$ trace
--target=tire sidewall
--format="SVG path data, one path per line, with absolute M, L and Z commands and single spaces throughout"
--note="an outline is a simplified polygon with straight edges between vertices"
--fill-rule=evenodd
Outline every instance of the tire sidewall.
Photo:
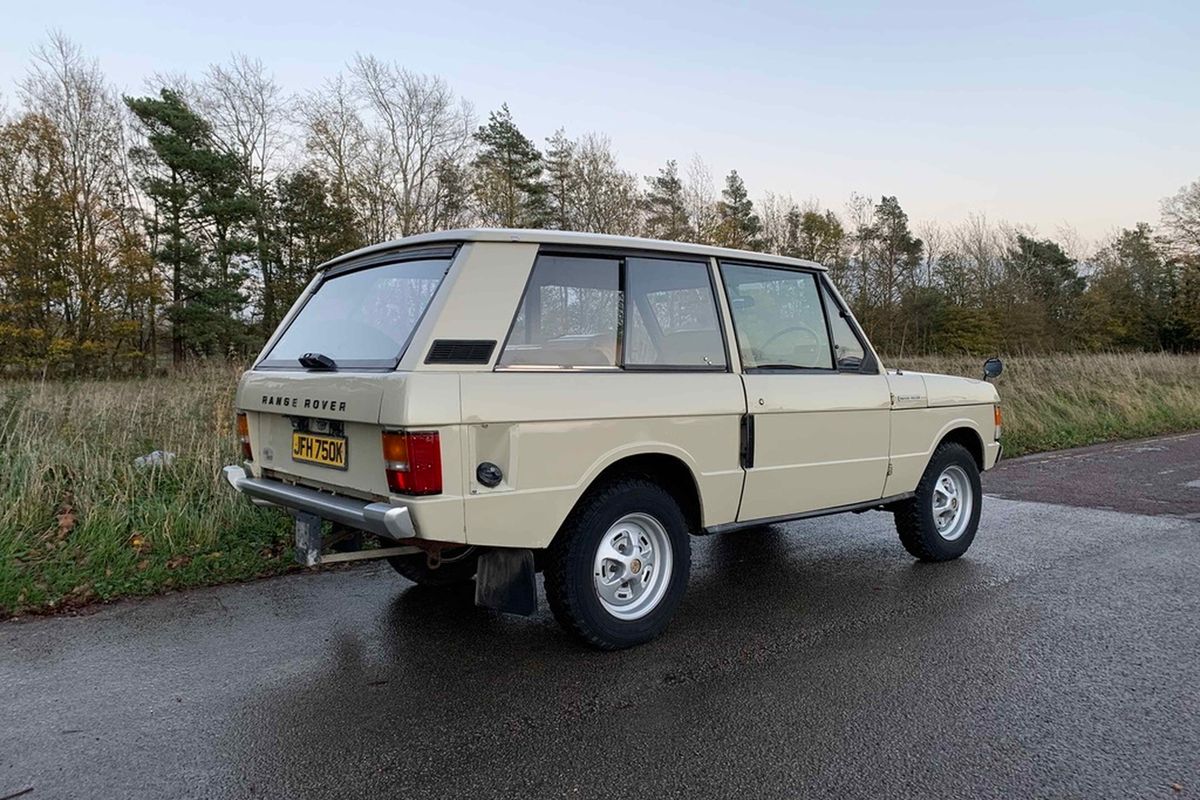
M 563 531 L 572 537 L 565 565 L 566 590 L 581 620 L 606 646 L 623 647 L 644 642 L 660 634 L 668 624 L 685 593 L 690 571 L 690 536 L 682 513 L 671 495 L 656 485 L 641 481 L 629 481 L 622 491 L 608 498 L 606 502 L 589 507 L 579 520 L 573 531 Z M 631 513 L 646 513 L 664 525 L 672 551 L 672 569 L 668 585 L 661 600 L 648 614 L 635 620 L 623 620 L 615 617 L 603 607 L 595 587 L 593 572 L 595 555 L 602 539 L 616 521 Z
M 981 478 L 976 462 L 967 450 L 958 444 L 951 444 L 938 449 L 923 478 L 916 496 L 925 546 L 941 560 L 949 560 L 963 555 L 970 547 L 976 534 L 982 510 Z M 936 482 L 946 468 L 953 465 L 961 467 L 967 476 L 972 494 L 972 507 L 967 526 L 962 535 L 952 541 L 944 539 L 938 532 L 932 508 L 933 493 Z

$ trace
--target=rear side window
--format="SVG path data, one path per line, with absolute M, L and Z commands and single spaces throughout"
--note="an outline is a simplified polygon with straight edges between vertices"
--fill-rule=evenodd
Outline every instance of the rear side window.
M 320 353 L 334 360 L 339 368 L 390 368 L 395 366 L 450 265 L 451 256 L 398 261 L 334 275 L 323 281 L 308 299 L 260 365 L 297 367 L 299 357 L 307 353 Z
M 501 366 L 613 367 L 618 364 L 618 333 L 620 309 L 620 263 L 619 259 L 561 256 L 539 256 L 534 266 L 529 284 L 499 362 Z
M 664 257 L 605 255 L 542 255 L 538 257 L 497 366 L 504 367 L 529 367 L 724 370 L 727 360 L 708 262 Z
M 626 333 L 626 366 L 720 368 L 726 365 L 724 342 L 720 330 L 708 267 L 706 263 L 647 258 L 629 258 L 626 262 L 626 309 L 628 317 Z
M 723 263 L 720 268 L 729 299 L 740 354 L 745 367 L 752 369 L 833 369 L 832 352 L 816 276 L 808 272 L 779 268 Z

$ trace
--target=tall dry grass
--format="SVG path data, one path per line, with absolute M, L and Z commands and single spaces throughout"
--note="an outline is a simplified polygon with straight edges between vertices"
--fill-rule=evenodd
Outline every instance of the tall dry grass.
M 1004 413 L 1004 443 L 1006 456 L 1077 446 L 1103 441 L 1136 438 L 1200 428 L 1200 356 L 1138 353 L 1108 353 L 1005 357 L 1005 373 L 996 381 Z M 975 377 L 982 376 L 981 358 L 936 356 L 884 360 L 887 366 Z
M 219 467 L 239 460 L 231 427 L 236 367 L 208 366 L 166 378 L 124 381 L 0 382 L 0 611 L 36 610 L 275 573 L 290 565 L 290 529 L 284 516 L 252 507 L 223 486 Z M 1200 428 L 1200 357 L 1148 354 L 1013 356 L 997 383 L 1005 410 L 1005 448 L 1008 455 Z M 929 357 L 884 360 L 889 366 L 978 377 L 982 367 L 978 358 Z M 133 459 L 155 450 L 173 451 L 178 459 L 168 468 L 136 468 Z
M 219 476 L 219 467 L 240 460 L 232 431 L 232 399 L 237 369 L 211 365 L 166 378 L 140 380 L 0 383 L 0 609 L 36 608 L 159 591 L 165 588 L 239 579 L 285 568 L 288 527 L 278 514 L 252 507 L 229 491 Z M 135 467 L 134 459 L 156 450 L 172 451 L 177 457 L 169 467 Z

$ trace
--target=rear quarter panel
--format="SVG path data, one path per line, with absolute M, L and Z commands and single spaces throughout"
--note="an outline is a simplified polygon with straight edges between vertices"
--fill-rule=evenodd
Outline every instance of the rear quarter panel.
M 700 494 L 704 526 L 735 520 L 744 477 L 739 462 L 739 423 L 746 404 L 739 376 L 729 373 L 551 372 L 504 370 L 494 372 L 465 373 L 461 376 L 464 462 L 468 466 L 465 517 L 468 542 L 481 545 L 535 547 L 547 546 L 576 502 L 602 470 L 624 457 L 644 453 L 662 453 L 678 457 L 692 472 Z M 475 480 L 474 466 L 484 460 L 499 465 L 505 480 L 495 488 L 484 487 Z

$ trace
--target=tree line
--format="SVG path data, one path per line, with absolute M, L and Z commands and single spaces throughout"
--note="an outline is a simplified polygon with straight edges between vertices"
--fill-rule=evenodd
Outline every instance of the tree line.
M 639 176 L 622 169 L 608 137 L 594 133 L 573 137 L 561 129 L 539 143 L 520 129 L 506 104 L 480 118 L 442 79 L 362 55 L 316 91 L 288 95 L 260 62 L 240 56 L 199 76 L 154 75 L 146 95 L 120 95 L 78 47 L 57 33 L 38 49 L 18 90 L 18 107 L 0 116 L 0 360 L 8 374 L 138 374 L 195 357 L 246 358 L 264 341 L 322 261 L 359 246 L 431 230 L 477 225 L 590 231 L 699 242 L 806 258 L 825 264 L 872 338 L 887 352 L 1039 352 L 1074 349 L 1200 350 L 1200 179 L 1164 200 L 1158 224 L 1138 223 L 1093 246 L 972 215 L 958 225 L 912 224 L 896 196 L 852 195 L 841 211 L 770 192 L 754 200 L 735 169 L 717 183 L 702 159 L 667 160 L 654 176 Z

